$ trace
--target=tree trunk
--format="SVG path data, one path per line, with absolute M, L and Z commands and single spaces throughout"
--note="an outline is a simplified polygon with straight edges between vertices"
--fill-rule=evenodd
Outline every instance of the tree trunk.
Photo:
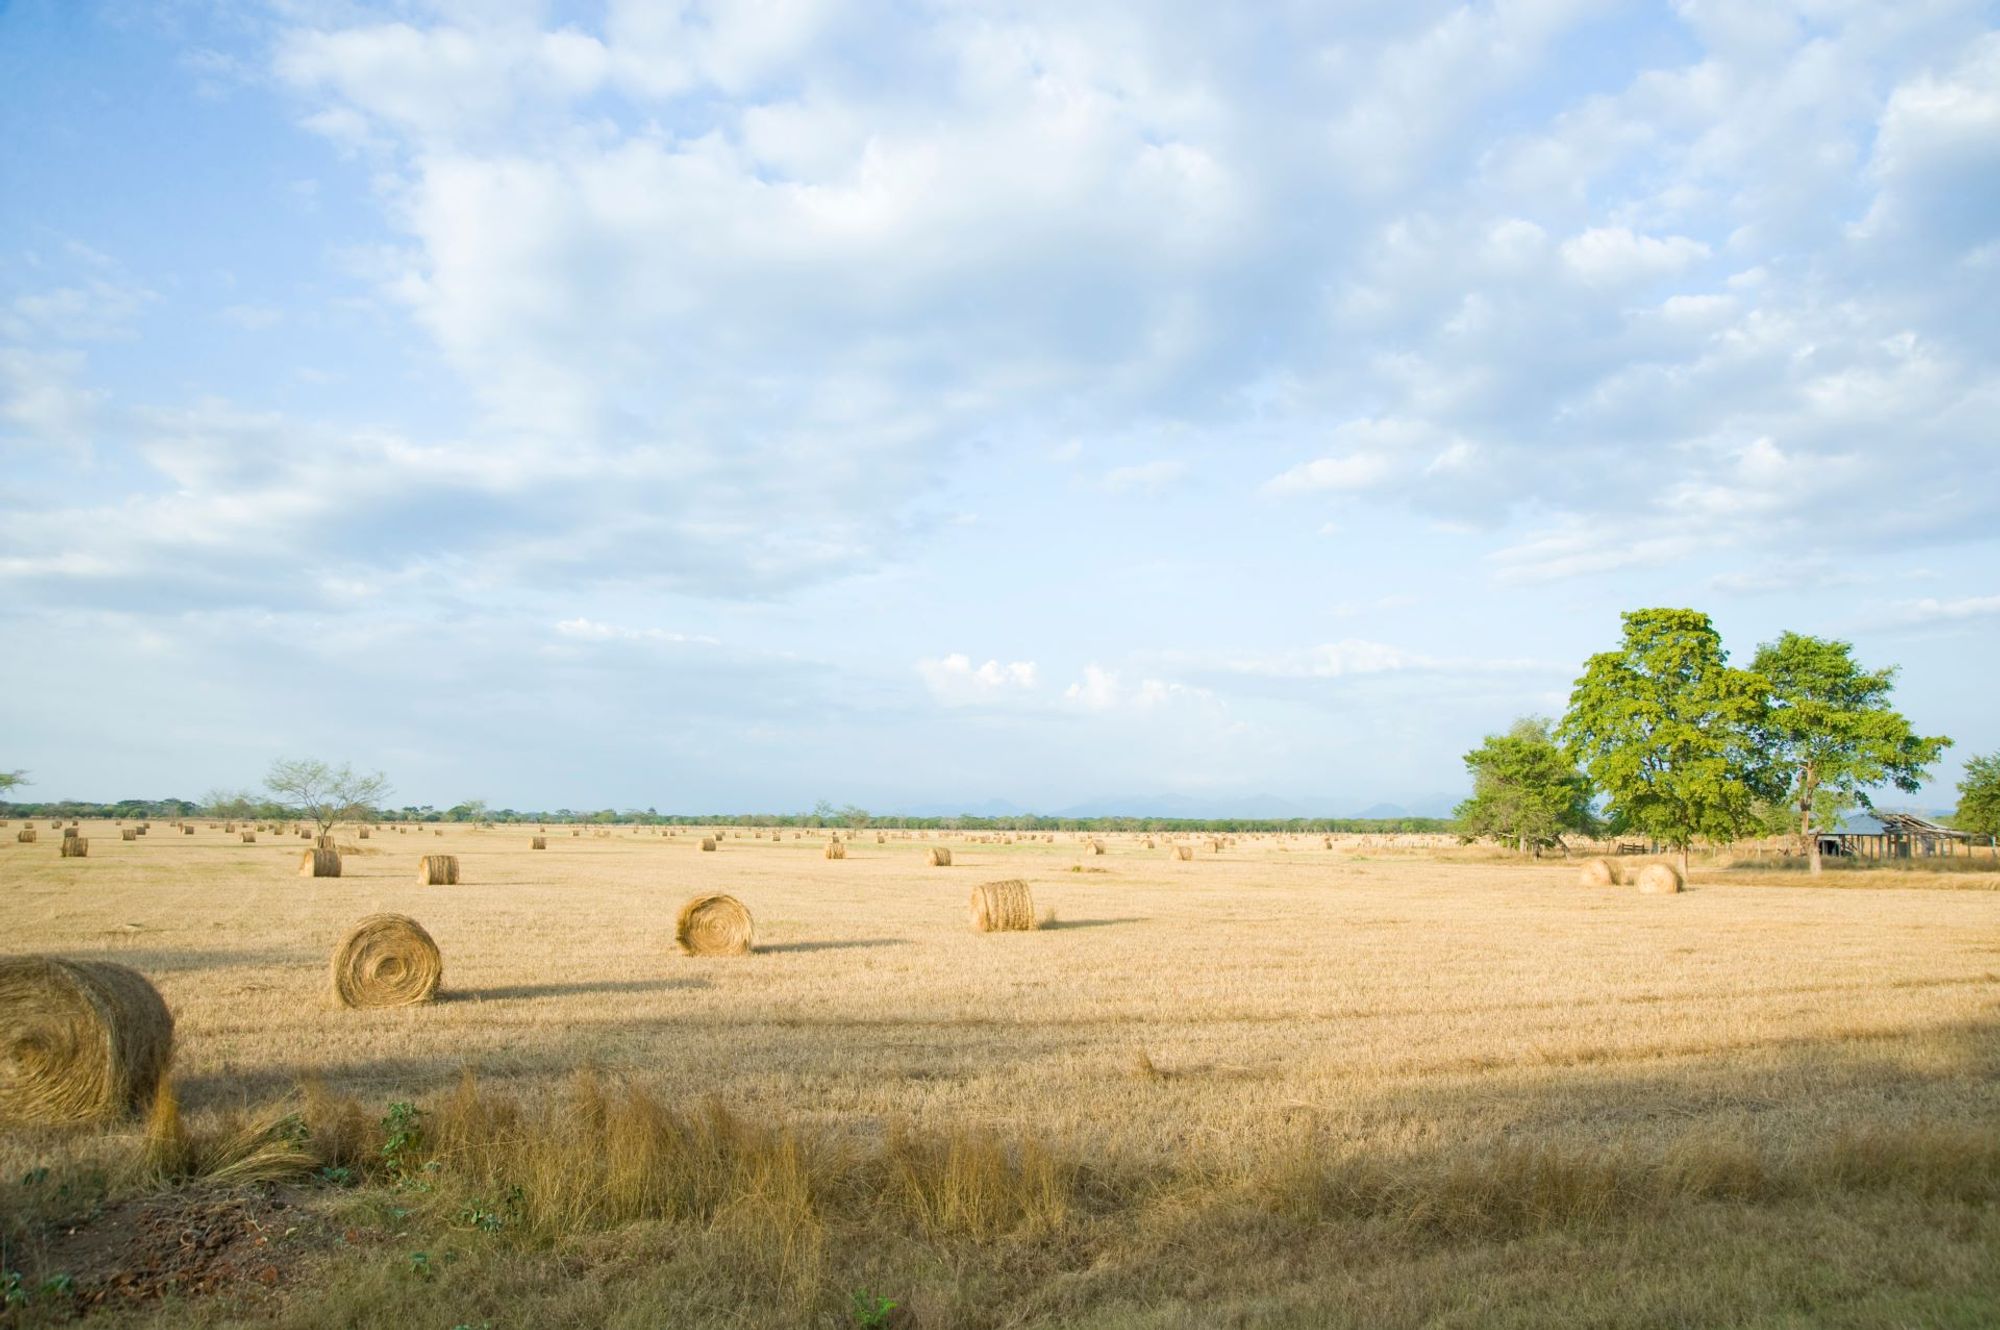
M 1821 874 L 1823 868 L 1820 841 L 1812 825 L 1813 798 L 1815 789 L 1809 768 L 1801 781 L 1800 798 L 1801 836 L 1805 840 L 1810 874 L 1816 876 Z
M 1681 875 L 1684 883 L 1687 879 L 1689 874 L 1689 847 L 1683 844 L 1679 853 Z

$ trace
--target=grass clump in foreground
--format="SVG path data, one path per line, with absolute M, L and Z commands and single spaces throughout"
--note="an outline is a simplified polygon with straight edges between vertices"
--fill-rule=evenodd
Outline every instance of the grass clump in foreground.
M 46 1177 L 1 1192 L 11 1297 L 0 1326 L 55 1324 L 83 1307 L 52 1234 L 90 1219 L 120 1193 L 280 1183 L 300 1191 L 339 1235 L 289 1276 L 289 1292 L 88 1303 L 104 1324 L 597 1325 L 1255 1325 L 1540 1324 L 1558 1312 L 1573 1324 L 1993 1324 L 2000 1304 L 2000 1132 L 1993 1123 L 1908 1123 L 1787 1144 L 1701 1130 L 1648 1153 L 1530 1143 L 1380 1157 L 1359 1155 L 1304 1133 L 1227 1165 L 1150 1166 L 1074 1154 L 985 1131 L 925 1135 L 894 1128 L 867 1139 L 750 1120 L 713 1103 L 674 1108 L 640 1087 L 582 1071 L 560 1096 L 528 1104 L 486 1090 L 470 1073 L 438 1100 L 375 1111 L 311 1085 L 285 1107 L 191 1138 L 165 1091 L 127 1171 L 54 1187 Z

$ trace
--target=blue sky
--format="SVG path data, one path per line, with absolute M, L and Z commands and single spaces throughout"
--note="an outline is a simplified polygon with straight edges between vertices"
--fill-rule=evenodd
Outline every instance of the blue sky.
M 408 802 L 791 810 L 824 798 L 880 809 L 1164 798 L 1226 812 L 1263 795 L 1321 813 L 1446 801 L 1464 786 L 1461 753 L 1523 712 L 1558 713 L 1585 656 L 1615 642 L 1620 609 L 1682 603 L 1712 612 L 1739 659 L 1784 629 L 1849 638 L 1865 663 L 1899 663 L 1905 714 L 1958 740 L 1928 801 L 1947 803 L 1963 757 L 2000 748 L 1992 681 L 2000 622 L 2000 11 L 1975 3 L 1390 4 L 1325 6 L 399 3 L 14 0 L 0 6 L 0 767 L 29 767 L 41 797 L 142 797 L 256 783 L 274 756 L 316 754 L 384 769 Z

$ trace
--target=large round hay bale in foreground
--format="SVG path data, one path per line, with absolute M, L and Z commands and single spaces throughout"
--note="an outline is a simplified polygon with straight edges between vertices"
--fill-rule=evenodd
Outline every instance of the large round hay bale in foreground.
M 316 848 L 303 852 L 298 875 L 319 878 L 325 877 L 336 878 L 341 876 L 341 861 L 339 853 L 333 849 Z
M 754 925 L 749 911 L 736 899 L 725 894 L 712 894 L 695 897 L 682 906 L 676 921 L 676 943 L 684 954 L 700 956 L 748 954 L 754 948 Z
M 1186 844 L 1177 844 L 1171 847 L 1173 858 L 1180 861 L 1192 861 L 1194 857 L 1194 846 Z
M 951 866 L 952 860 L 951 850 L 944 847 L 933 847 L 928 850 L 926 858 L 928 865 L 934 867 Z
M 1634 880 L 1641 894 L 1675 894 L 1681 892 L 1684 884 L 1681 874 L 1672 865 L 1664 863 L 1652 863 L 1640 870 Z
M 125 828 L 120 831 L 121 841 L 128 842 L 135 842 L 137 838 L 137 833 L 135 829 L 131 828 Z
M 171 1058 L 173 1020 L 157 990 L 138 972 L 110 962 L 18 956 L 0 958 L 0 1087 L 0 1126 L 83 1121 L 123 1116 L 149 1101 Z
M 424 885 L 456 885 L 459 881 L 459 864 L 455 855 L 434 854 L 421 856 L 417 872 L 417 881 Z
M 1619 884 L 1620 876 L 1618 869 L 1605 858 L 1593 858 L 1583 863 L 1579 875 L 1579 884 L 1588 887 L 1599 887 Z
M 88 857 L 88 839 L 80 837 L 65 837 L 61 843 L 60 857 Z
M 1088 853 L 1093 856 L 1101 856 L 1107 853 L 1106 847 L 1102 841 L 1093 839 L 1089 842 Z
M 255 831 L 245 830 L 240 833 L 240 839 L 242 844 L 254 844 L 257 840 L 257 835 Z
M 1024 880 L 1015 879 L 978 885 L 972 889 L 969 906 L 970 921 L 974 930 L 980 932 L 1034 930 L 1037 926 L 1031 890 Z
M 713 852 L 717 850 L 717 842 L 715 838 L 711 837 L 704 837 L 700 842 L 699 847 L 701 851 L 708 852 Z
M 844 843 L 836 839 L 828 842 L 825 848 L 824 857 L 830 860 L 843 860 L 846 856 L 846 849 Z
M 531 849 L 536 850 L 545 850 L 547 847 L 547 837 L 538 835 L 531 838 Z
M 32 827 L 25 827 L 17 832 L 16 839 L 18 843 L 35 843 L 39 837 L 36 829 Z
M 335 949 L 330 969 L 335 997 L 346 1008 L 370 1008 L 409 1005 L 430 1001 L 436 994 L 442 975 L 441 953 L 430 935 L 415 920 L 401 914 L 385 913 L 365 917 L 350 930 Z

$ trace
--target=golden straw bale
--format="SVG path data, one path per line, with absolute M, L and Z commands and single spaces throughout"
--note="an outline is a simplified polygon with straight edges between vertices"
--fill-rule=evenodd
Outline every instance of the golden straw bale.
M 676 942 L 682 952 L 689 955 L 706 956 L 747 954 L 754 948 L 754 925 L 749 911 L 736 898 L 723 894 L 710 894 L 692 898 L 681 907 L 676 922 Z
M 1618 868 L 1606 859 L 1600 857 L 1588 860 L 1581 867 L 1579 875 L 1579 884 L 1583 886 L 1597 887 L 1615 885 L 1621 880 Z
M 335 999 L 346 1008 L 367 1008 L 409 1005 L 431 1000 L 438 990 L 442 972 L 441 953 L 432 938 L 416 921 L 400 914 L 384 913 L 366 917 L 350 929 L 335 949 L 330 966 Z
M 195 832 L 195 828 L 191 825 L 184 825 L 182 828 L 183 834 L 188 835 L 193 835 Z
M 63 839 L 68 840 L 77 838 L 80 834 L 79 828 L 75 826 L 70 826 L 62 828 L 62 835 Z
M 1193 861 L 1195 853 L 1194 846 L 1187 844 L 1176 844 L 1171 847 L 1172 854 L 1175 859 L 1181 861 Z
M 837 838 L 828 842 L 825 848 L 824 855 L 828 860 L 840 860 L 846 858 L 846 848 L 844 843 Z
M 245 830 L 239 833 L 241 843 L 246 844 L 254 844 L 257 840 L 257 832 L 249 830 Z
M 703 837 L 700 842 L 699 849 L 705 852 L 712 852 L 717 850 L 717 842 L 715 837 Z
M 545 836 L 538 835 L 531 838 L 531 849 L 538 850 L 545 850 L 547 847 L 547 840 Z
M 1680 872 L 1668 863 L 1653 863 L 1647 865 L 1638 872 L 1634 880 L 1641 894 L 1675 894 L 1682 891 L 1684 883 Z
M 316 848 L 303 852 L 297 876 L 317 877 L 341 877 L 341 858 L 337 850 L 328 848 Z
M 1100 840 L 1093 839 L 1089 843 L 1089 853 L 1093 856 L 1101 856 L 1107 853 L 1104 843 Z
M 37 956 L 0 957 L 0 1044 L 10 1055 L 0 1059 L 0 1126 L 83 1121 L 123 1116 L 148 1101 L 171 1058 L 173 1020 L 159 994 L 145 978 L 129 968 L 106 961 L 73 961 Z
M 459 883 L 459 864 L 456 855 L 421 855 L 417 871 L 417 881 L 424 885 L 455 885 Z
M 88 857 L 88 839 L 79 836 L 67 837 L 61 842 L 60 857 Z
M 137 833 L 135 829 L 129 828 L 125 828 L 120 831 L 121 840 L 127 842 L 134 842 L 137 838 Z
M 1038 926 L 1031 891 L 1024 880 L 1013 879 L 979 885 L 972 889 L 969 905 L 969 915 L 973 929 L 979 932 L 1035 930 Z
M 357 838 L 363 840 L 370 838 L 370 828 L 363 826 L 357 829 Z
M 952 855 L 950 849 L 943 847 L 931 847 L 927 852 L 927 864 L 933 867 L 952 866 Z
M 18 843 L 35 843 L 38 838 L 38 831 L 32 827 L 24 827 L 17 832 L 16 839 Z

